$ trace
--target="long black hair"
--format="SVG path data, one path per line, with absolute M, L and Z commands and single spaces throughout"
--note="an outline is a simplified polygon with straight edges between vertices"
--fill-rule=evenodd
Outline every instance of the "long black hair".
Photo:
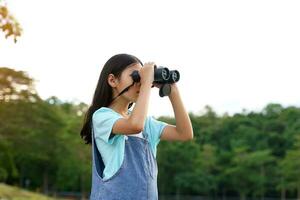
M 123 71 L 130 65 L 134 63 L 138 63 L 143 66 L 142 62 L 136 57 L 132 55 L 128 54 L 118 54 L 111 57 L 104 65 L 99 78 L 94 94 L 92 102 L 85 115 L 83 126 L 80 133 L 81 137 L 85 140 L 85 144 L 90 144 L 92 141 L 91 135 L 92 131 L 92 116 L 95 111 L 102 107 L 108 107 L 112 101 L 112 87 L 108 83 L 108 75 L 112 73 L 115 77 L 120 78 Z M 129 103 L 128 109 L 131 107 L 133 103 Z

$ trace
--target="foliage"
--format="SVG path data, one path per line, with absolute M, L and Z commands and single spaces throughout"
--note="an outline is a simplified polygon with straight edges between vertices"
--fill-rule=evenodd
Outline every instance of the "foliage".
M 284 108 L 280 104 L 270 103 L 260 112 L 238 113 L 232 116 L 217 116 L 210 106 L 206 106 L 206 112 L 202 115 L 189 114 L 193 125 L 194 140 L 186 142 L 179 142 L 161 141 L 158 147 L 157 158 L 159 168 L 158 181 L 158 186 L 160 194 L 188 194 L 212 196 L 232 196 L 239 195 L 242 200 L 248 196 L 257 197 L 286 195 L 292 197 L 300 193 L 300 109 L 292 106 Z M 17 71 L 7 68 L 0 68 L 0 132 L 0 181 L 34 190 L 38 190 L 48 193 L 55 191 L 78 191 L 89 194 L 91 185 L 91 150 L 90 145 L 85 145 L 79 134 L 87 106 L 83 103 L 62 102 L 56 97 L 50 97 L 43 101 L 35 91 L 33 81 L 26 73 Z M 175 118 L 160 117 L 159 120 L 175 125 Z M 21 92 L 18 88 L 23 88 Z
M 19 23 L 16 19 L 9 11 L 6 5 L 1 5 L 3 4 L 1 0 L 0 3 L 0 30 L 5 33 L 5 38 L 11 37 L 15 38 L 14 39 L 15 44 L 17 41 L 17 37 L 21 36 L 22 29 Z

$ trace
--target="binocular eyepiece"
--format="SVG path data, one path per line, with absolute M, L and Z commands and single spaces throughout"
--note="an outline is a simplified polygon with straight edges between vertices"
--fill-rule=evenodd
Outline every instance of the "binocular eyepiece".
M 159 94 L 161 97 L 166 96 L 170 94 L 171 90 L 170 84 L 174 83 L 179 81 L 180 77 L 180 73 L 176 70 L 169 70 L 168 68 L 160 66 L 161 67 L 157 67 L 155 64 L 154 69 L 154 79 L 153 83 L 162 84 L 162 86 L 160 89 Z M 137 70 L 134 70 L 131 75 L 134 82 L 140 82 L 140 76 Z

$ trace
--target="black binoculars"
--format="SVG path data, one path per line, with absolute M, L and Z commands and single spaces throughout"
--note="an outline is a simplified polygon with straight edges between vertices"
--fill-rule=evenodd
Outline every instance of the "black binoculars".
M 176 70 L 169 70 L 168 68 L 160 66 L 161 67 L 157 67 L 155 64 L 154 69 L 154 79 L 153 83 L 162 84 L 162 85 L 160 88 L 159 93 L 160 97 L 166 96 L 170 94 L 171 90 L 170 84 L 174 83 L 179 81 L 180 77 L 180 75 L 178 71 Z M 134 70 L 131 75 L 134 82 L 140 82 L 140 76 L 137 70 Z

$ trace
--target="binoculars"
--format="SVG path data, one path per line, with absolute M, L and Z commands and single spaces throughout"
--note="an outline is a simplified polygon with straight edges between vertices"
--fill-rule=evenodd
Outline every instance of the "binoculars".
M 159 94 L 161 98 L 170 94 L 171 90 L 170 84 L 174 83 L 179 81 L 180 77 L 180 73 L 176 70 L 169 70 L 168 68 L 160 66 L 158 68 L 155 64 L 154 69 L 154 79 L 153 83 L 162 84 L 161 88 L 160 86 Z M 137 70 L 134 70 L 131 75 L 134 82 L 140 82 L 140 76 Z

